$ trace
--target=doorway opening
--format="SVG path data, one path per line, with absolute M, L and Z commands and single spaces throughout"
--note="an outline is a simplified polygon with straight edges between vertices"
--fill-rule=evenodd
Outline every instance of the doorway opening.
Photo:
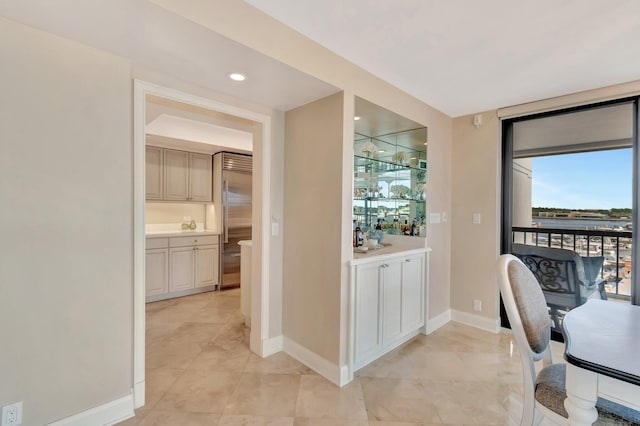
M 240 145 L 232 148 L 198 142 L 196 137 L 177 137 L 169 131 L 164 133 L 159 129 L 168 122 L 173 130 L 177 122 L 193 120 L 198 114 L 202 118 L 200 125 L 216 126 L 227 131 L 226 139 L 245 132 L 255 144 L 253 151 L 254 176 L 250 178 L 256 194 L 250 208 L 252 215 L 249 225 L 253 228 L 252 239 L 253 253 L 250 267 L 253 291 L 249 302 L 250 310 L 250 327 L 249 348 L 262 357 L 268 336 L 269 304 L 269 259 L 270 187 L 270 140 L 271 117 L 215 101 L 136 80 L 134 86 L 134 391 L 134 402 L 136 409 L 145 404 L 145 375 L 146 355 L 145 324 L 147 295 L 145 285 L 145 230 L 151 228 L 160 229 L 162 224 L 179 226 L 181 221 L 217 235 L 222 234 L 224 225 L 217 219 L 222 217 L 222 208 L 213 202 L 217 194 L 213 189 L 211 200 L 200 200 L 192 198 L 190 203 L 176 205 L 172 199 L 156 200 L 150 212 L 145 208 L 146 194 L 145 152 L 148 141 L 162 150 L 190 152 L 187 158 L 210 155 L 222 149 L 231 150 L 245 155 L 248 147 Z M 206 262 L 218 258 L 215 250 L 224 247 L 207 234 L 203 239 L 212 239 L 194 244 L 195 260 L 189 265 L 194 265 L 193 279 L 195 283 L 181 295 L 195 294 L 221 286 L 221 274 Z M 207 315 L 206 308 L 212 303 L 223 306 L 222 312 L 238 304 L 240 288 L 223 294 L 237 299 L 218 297 L 219 300 L 208 300 L 203 295 L 193 296 L 184 304 L 204 310 L 203 315 Z M 163 118 L 153 123 L 153 131 L 149 132 L 149 123 L 158 118 Z M 199 196 L 196 187 L 187 197 Z M 200 283 L 197 278 L 199 272 L 206 278 Z M 148 212 L 156 216 L 147 223 Z M 185 211 L 192 214 L 180 217 Z M 182 248 L 176 246 L 176 253 Z M 184 256 L 194 256 L 191 252 Z

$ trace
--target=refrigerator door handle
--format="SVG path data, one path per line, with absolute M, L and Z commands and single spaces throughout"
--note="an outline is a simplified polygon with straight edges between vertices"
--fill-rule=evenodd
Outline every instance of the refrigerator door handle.
M 228 181 L 225 180 L 224 183 L 223 205 L 224 237 L 224 243 L 228 243 L 228 187 Z

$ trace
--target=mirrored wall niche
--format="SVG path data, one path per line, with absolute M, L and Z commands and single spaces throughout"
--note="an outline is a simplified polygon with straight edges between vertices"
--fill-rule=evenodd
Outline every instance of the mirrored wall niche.
M 359 227 L 364 231 L 379 229 L 388 234 L 404 235 L 412 237 L 426 237 L 426 229 L 427 136 L 428 132 L 425 126 L 364 100 L 356 97 L 355 106 L 353 222 L 353 228 Z

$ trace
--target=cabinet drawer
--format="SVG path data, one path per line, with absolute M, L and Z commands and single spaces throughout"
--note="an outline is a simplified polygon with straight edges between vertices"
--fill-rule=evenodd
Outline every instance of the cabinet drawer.
M 165 248 L 169 247 L 169 245 L 168 238 L 146 238 L 146 249 L 152 249 Z
M 207 245 L 218 244 L 218 236 L 214 235 L 200 236 L 193 235 L 193 236 L 178 237 L 174 237 L 170 238 L 169 245 L 171 247 L 198 246 L 203 245 Z

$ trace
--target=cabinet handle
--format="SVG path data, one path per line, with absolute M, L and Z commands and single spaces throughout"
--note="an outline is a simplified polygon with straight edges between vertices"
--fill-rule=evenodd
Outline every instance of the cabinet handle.
M 410 263 L 411 261 L 411 259 L 405 259 L 405 262 Z
M 380 268 L 386 268 L 390 265 L 386 264 L 382 264 L 381 266 L 380 264 Z

